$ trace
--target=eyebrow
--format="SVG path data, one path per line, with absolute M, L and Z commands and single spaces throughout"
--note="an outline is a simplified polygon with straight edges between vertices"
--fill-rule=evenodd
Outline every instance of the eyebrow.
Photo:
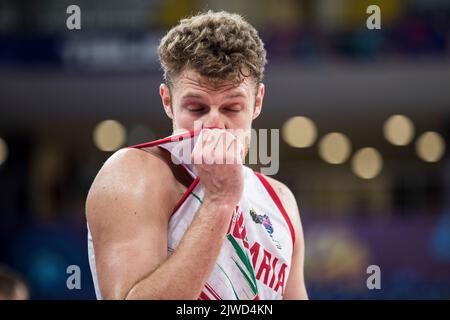
M 241 97 L 246 98 L 246 96 L 244 93 L 240 92 L 234 92 L 225 96 L 225 98 L 232 98 Z M 192 92 L 188 92 L 181 98 L 203 98 L 203 96 L 199 94 Z
M 202 95 L 190 92 L 189 92 L 182 97 L 183 98 L 203 98 L 203 96 Z
M 242 97 L 246 98 L 246 95 L 244 93 L 240 92 L 236 92 L 232 93 L 226 96 L 226 98 L 231 98 Z

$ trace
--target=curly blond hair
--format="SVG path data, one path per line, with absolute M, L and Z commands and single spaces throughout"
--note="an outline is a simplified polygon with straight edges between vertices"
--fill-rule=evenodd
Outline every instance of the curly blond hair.
M 223 11 L 219 12 L 210 11 L 185 19 L 180 20 L 179 24 L 173 27 L 162 39 L 158 48 L 159 59 L 164 71 L 164 78 L 167 84 L 172 84 L 172 80 L 186 68 L 191 68 L 214 83 L 219 83 L 225 81 L 231 81 L 238 84 L 250 75 L 257 83 L 262 82 L 266 61 L 266 52 L 264 45 L 255 28 L 248 23 L 239 14 L 231 14 Z

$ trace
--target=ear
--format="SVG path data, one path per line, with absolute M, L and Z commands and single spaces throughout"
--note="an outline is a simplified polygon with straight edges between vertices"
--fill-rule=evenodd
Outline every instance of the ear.
M 252 119 L 253 120 L 257 118 L 261 112 L 262 108 L 263 100 L 265 92 L 265 87 L 263 83 L 259 83 L 261 84 L 258 84 L 257 92 L 255 100 L 255 104 L 254 111 Z
M 169 87 L 165 84 L 161 84 L 160 87 L 159 91 L 164 109 L 167 116 L 171 119 L 173 119 L 173 113 L 171 99 L 170 91 Z

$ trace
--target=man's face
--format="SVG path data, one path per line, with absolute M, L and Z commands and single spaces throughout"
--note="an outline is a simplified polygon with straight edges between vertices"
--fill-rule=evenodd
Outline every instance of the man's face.
M 201 121 L 201 128 L 206 128 L 215 127 L 223 129 L 241 129 L 245 131 L 250 131 L 252 122 L 259 114 L 261 111 L 264 94 L 264 85 L 260 84 L 256 87 L 254 80 L 248 77 L 238 85 L 227 83 L 214 86 L 203 77 L 191 69 L 187 69 L 180 74 L 174 81 L 173 87 L 171 93 L 167 86 L 163 84 L 160 88 L 160 93 L 166 113 L 173 121 L 173 128 L 174 132 L 185 130 L 189 131 L 194 130 L 194 122 Z

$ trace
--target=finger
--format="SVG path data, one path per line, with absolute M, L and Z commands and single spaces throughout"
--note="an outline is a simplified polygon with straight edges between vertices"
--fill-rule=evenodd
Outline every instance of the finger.
M 222 135 L 224 135 L 226 131 L 225 131 L 222 129 L 213 129 L 211 133 L 208 137 L 208 138 L 204 147 L 209 149 L 213 151 Z
M 200 135 L 201 133 L 202 139 L 200 140 L 203 145 L 205 145 L 210 137 L 212 132 L 211 131 L 210 129 L 202 129 Z
M 220 164 L 226 163 L 226 153 L 230 145 L 236 138 L 234 135 L 227 131 L 225 131 L 217 142 L 213 152 L 214 152 L 214 157 L 218 160 Z
M 201 130 L 198 136 L 198 138 L 191 153 L 191 161 L 195 164 L 201 164 L 202 162 L 203 151 L 203 147 L 210 132 L 206 130 Z
M 243 162 L 243 151 L 242 144 L 239 140 L 235 139 L 234 139 L 228 148 L 226 154 L 226 163 L 229 164 L 242 164 Z
M 203 146 L 203 159 L 204 163 L 209 164 L 217 163 L 216 162 L 214 156 L 214 150 L 222 134 L 221 130 L 217 129 L 213 129 L 208 137 L 208 139 L 204 145 Z

